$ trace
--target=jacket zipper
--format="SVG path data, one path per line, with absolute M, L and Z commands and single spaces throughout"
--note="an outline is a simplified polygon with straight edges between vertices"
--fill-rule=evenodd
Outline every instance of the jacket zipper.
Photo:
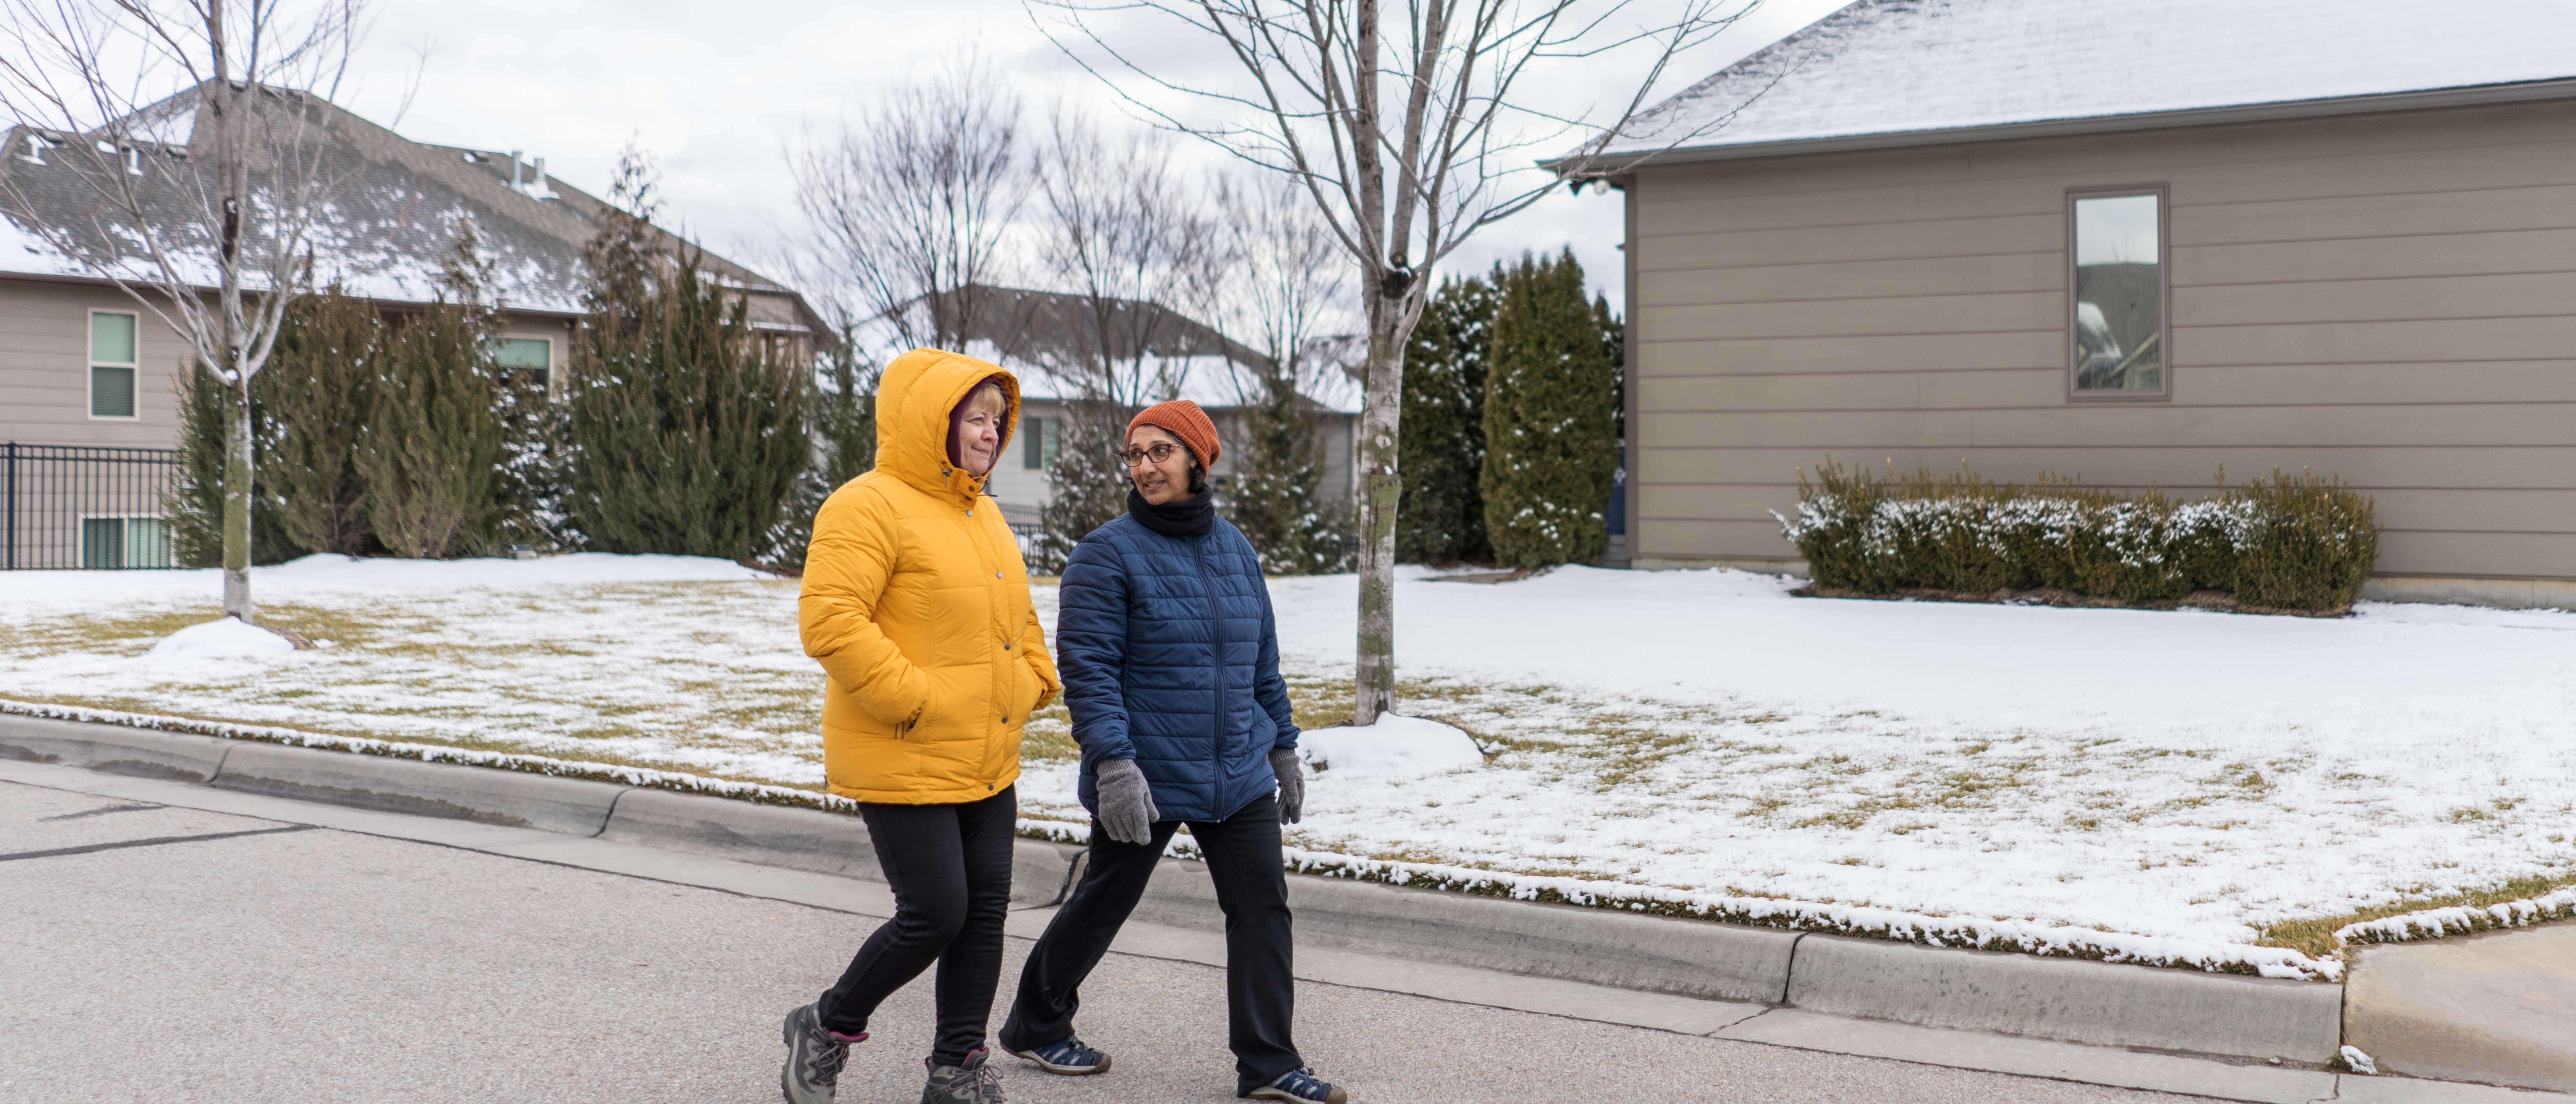
M 1212 722 L 1211 742 L 1212 798 L 1222 793 L 1223 779 L 1223 741 L 1228 721 L 1226 710 L 1226 690 L 1222 652 L 1224 642 L 1221 604 L 1208 569 L 1205 552 L 1209 534 L 1202 534 L 1192 538 L 1195 559 L 1209 607 L 1213 630 L 1212 635 L 1211 671 L 1216 709 Z

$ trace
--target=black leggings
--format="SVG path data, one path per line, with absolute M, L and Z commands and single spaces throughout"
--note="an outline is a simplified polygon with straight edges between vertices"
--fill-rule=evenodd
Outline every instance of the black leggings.
M 835 986 L 820 997 L 820 1019 L 827 1028 L 845 1034 L 860 1034 L 881 1002 L 936 962 L 935 1003 L 938 1022 L 932 1058 L 936 1065 L 958 1066 L 971 1051 L 983 1047 L 1003 952 L 1003 935 L 1010 897 L 1016 825 L 1015 786 L 978 802 L 934 805 L 861 804 L 861 812 L 896 904 L 895 914 L 867 939 Z
M 1227 953 L 1228 1040 L 1237 1061 L 1239 1095 L 1304 1065 L 1293 1043 L 1294 992 L 1292 916 L 1287 905 L 1277 798 L 1265 794 L 1221 822 L 1187 822 L 1205 861 L 1225 922 Z M 1179 821 L 1157 822 L 1149 844 L 1129 845 L 1110 840 L 1095 818 L 1091 827 L 1088 863 L 1078 884 L 1031 951 L 1020 980 L 1017 998 L 999 1036 L 1004 1048 L 1016 1051 L 1049 1045 L 1073 1036 L 1080 987 L 1104 956 L 1117 933 L 1140 900 Z

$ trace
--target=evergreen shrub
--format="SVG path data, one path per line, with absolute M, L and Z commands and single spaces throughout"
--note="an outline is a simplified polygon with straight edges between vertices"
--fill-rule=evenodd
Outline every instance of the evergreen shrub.
M 382 350 L 382 318 L 376 307 L 334 288 L 300 299 L 288 309 L 270 359 L 253 384 L 265 440 L 254 467 L 259 508 L 270 513 L 288 540 L 301 551 L 359 556 L 379 551 L 367 521 L 358 457 L 363 430 L 373 414 L 375 379 Z
M 2370 501 L 2336 480 L 2278 473 L 2202 500 L 2182 502 L 2155 490 L 2128 496 L 2046 477 L 2034 485 L 2001 484 L 1970 473 L 1878 476 L 1829 461 L 1810 478 L 1802 471 L 1797 520 L 1779 519 L 1821 588 L 1877 594 L 1919 589 L 1977 595 L 2024 589 L 2052 589 L 2124 604 L 2165 604 L 2199 591 L 2223 591 L 2245 607 L 2315 613 L 2347 611 L 2375 561 L 2378 532 Z
M 175 560 L 186 568 L 222 566 L 222 502 L 226 428 L 230 410 L 225 385 L 204 364 L 193 361 L 179 372 L 176 384 L 180 420 L 178 469 L 163 501 L 163 513 Z M 302 554 L 280 523 L 274 507 L 255 494 L 252 503 L 252 563 L 275 565 Z M 272 422 L 266 408 L 270 392 L 264 372 L 254 377 L 251 398 L 255 483 L 274 463 Z
M 1262 381 L 1254 402 L 1243 410 L 1243 439 L 1233 445 L 1242 452 L 1231 483 L 1218 498 L 1218 510 L 1242 532 L 1259 557 L 1266 575 L 1329 574 L 1353 570 L 1356 558 L 1354 519 L 1347 497 L 1324 491 L 1324 464 L 1316 448 L 1315 433 L 1319 420 L 1316 405 L 1297 390 L 1292 371 L 1274 367 Z
M 1068 399 L 1064 404 L 1065 420 L 1059 450 L 1046 469 L 1053 496 L 1041 509 L 1041 533 L 1025 557 L 1029 572 L 1042 575 L 1059 574 L 1074 547 L 1089 533 L 1124 513 L 1130 485 L 1123 462 L 1118 457 L 1126 425 L 1136 411 L 1108 399 Z
M 1508 272 L 1495 318 L 1484 400 L 1485 453 L 1480 480 L 1487 534 L 1499 565 L 1538 567 L 1600 559 L 1607 546 L 1606 516 L 1618 460 L 1618 370 L 1602 333 L 1606 307 L 1587 297 L 1583 272 L 1569 249 L 1550 259 L 1525 258 Z
M 1398 456 L 1400 487 L 1396 543 L 1398 561 L 1410 563 L 1491 562 L 1493 551 L 1485 529 L 1484 501 L 1478 484 L 1485 454 L 1484 401 L 1493 322 L 1502 275 L 1499 268 L 1494 278 L 1472 277 L 1448 279 L 1428 302 L 1408 344 L 1402 386 Z
M 663 266 L 642 286 L 593 286 L 594 309 L 575 337 L 571 393 L 564 416 L 567 520 L 588 549 L 610 552 L 698 555 L 748 562 L 775 555 L 781 519 L 813 459 L 807 419 L 812 390 L 810 373 L 792 358 L 773 355 L 749 324 L 744 296 L 707 278 L 692 255 Z
M 363 483 L 367 519 L 378 540 L 400 557 L 441 559 L 494 552 L 500 533 L 501 475 L 505 452 L 505 427 L 496 407 L 499 370 L 490 348 L 490 324 L 479 309 L 438 302 L 391 331 L 376 384 L 379 401 L 360 438 L 355 467 Z

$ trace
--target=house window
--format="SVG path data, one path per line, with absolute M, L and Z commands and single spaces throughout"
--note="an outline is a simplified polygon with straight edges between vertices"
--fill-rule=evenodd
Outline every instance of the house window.
M 523 373 L 542 390 L 550 390 L 553 341 L 546 338 L 503 337 L 495 340 L 493 347 L 496 358 L 506 379 Z
M 1060 453 L 1063 422 L 1061 418 L 1031 417 L 1023 418 L 1024 446 L 1024 467 L 1031 470 L 1048 468 Z
M 89 357 L 89 411 L 92 418 L 131 419 L 137 417 L 137 315 L 130 312 L 96 311 L 90 312 Z
M 80 566 L 90 570 L 148 569 L 174 567 L 164 522 L 158 517 L 84 517 L 81 522 Z
M 2070 393 L 2077 398 L 2162 398 L 2168 394 L 2166 331 L 2168 327 L 2165 252 L 2165 194 L 2161 188 L 2071 194 L 2069 216 L 2071 246 Z

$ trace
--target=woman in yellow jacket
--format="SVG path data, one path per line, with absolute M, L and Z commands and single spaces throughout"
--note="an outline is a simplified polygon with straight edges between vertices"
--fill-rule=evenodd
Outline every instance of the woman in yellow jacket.
M 995 365 L 959 354 L 920 348 L 892 361 L 877 392 L 878 466 L 832 493 L 816 517 L 798 608 L 803 645 L 829 678 L 822 719 L 828 789 L 859 803 L 897 912 L 870 936 L 834 987 L 786 1017 L 783 1089 L 789 1104 L 829 1103 L 850 1044 L 866 1038 L 869 1017 L 884 999 L 936 962 L 937 1029 L 923 1102 L 995 1104 L 1003 1097 L 985 1058 L 985 1033 L 1002 957 L 1016 823 L 1015 784 L 1023 722 L 1059 692 L 1013 535 L 984 487 L 1018 417 L 1016 378 Z

